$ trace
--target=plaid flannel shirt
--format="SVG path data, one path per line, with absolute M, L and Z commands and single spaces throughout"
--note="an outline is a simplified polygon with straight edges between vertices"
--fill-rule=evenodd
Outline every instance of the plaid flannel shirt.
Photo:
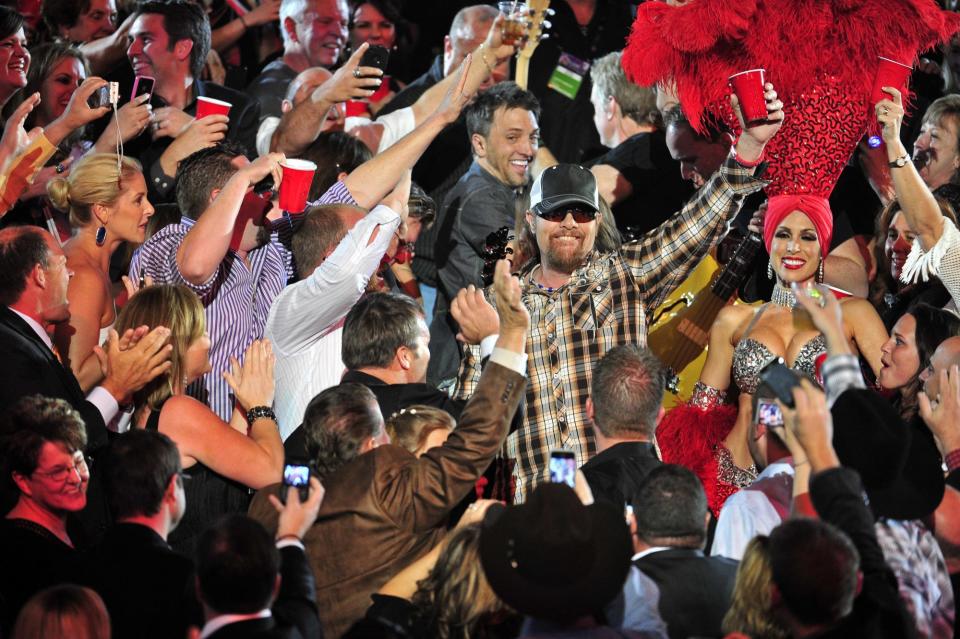
M 637 240 L 624 244 L 620 252 L 593 253 L 565 285 L 549 293 L 537 287 L 532 278 L 532 267 L 520 275 L 522 298 L 531 315 L 531 328 L 527 341 L 528 381 L 522 426 L 507 438 L 504 454 L 515 461 L 516 499 L 522 501 L 526 492 L 548 477 L 548 458 L 551 449 L 564 448 L 574 451 L 580 467 L 597 451 L 584 406 L 590 391 L 593 365 L 611 348 L 626 343 L 646 344 L 648 309 L 656 308 L 690 273 L 710 248 L 720 240 L 745 198 L 765 185 L 753 169 L 738 164 L 731 155 L 681 212 Z M 467 400 L 473 393 L 481 374 L 479 346 L 465 349 L 454 397 Z

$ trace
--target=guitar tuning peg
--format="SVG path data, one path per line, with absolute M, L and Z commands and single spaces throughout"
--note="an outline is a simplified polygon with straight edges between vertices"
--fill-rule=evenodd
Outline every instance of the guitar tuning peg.
M 545 12 L 547 16 L 548 15 L 551 16 L 555 15 L 555 10 L 551 8 L 547 8 Z
M 551 22 L 547 20 L 543 20 L 541 24 L 542 26 L 543 31 L 552 27 L 552 23 Z
M 542 41 L 550 38 L 550 35 L 547 33 L 540 33 L 538 37 L 538 41 Z

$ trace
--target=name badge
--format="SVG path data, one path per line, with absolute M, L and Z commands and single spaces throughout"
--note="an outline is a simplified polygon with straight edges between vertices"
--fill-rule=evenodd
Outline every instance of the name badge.
M 556 91 L 571 100 L 575 98 L 586 74 L 589 70 L 591 64 L 567 53 L 562 53 L 557 66 L 552 73 L 548 82 L 548 87 Z

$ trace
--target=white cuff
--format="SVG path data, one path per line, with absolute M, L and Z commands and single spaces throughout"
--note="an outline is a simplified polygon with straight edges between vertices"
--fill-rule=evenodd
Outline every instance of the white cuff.
M 305 552 L 305 547 L 303 543 L 298 539 L 290 537 L 286 537 L 276 542 L 276 548 L 279 550 L 286 547 L 294 546 L 299 548 Z
M 942 231 L 940 237 L 936 243 L 929 251 L 925 252 L 921 246 L 919 238 L 915 238 L 909 255 L 902 270 L 900 280 L 907 284 L 914 283 L 920 280 L 927 281 L 932 277 L 936 277 L 939 273 L 941 261 L 948 251 L 960 247 L 960 233 L 955 225 L 946 218 L 942 218 Z
M 479 344 L 480 348 L 481 360 L 491 355 L 494 350 L 496 342 L 499 336 L 496 332 L 483 338 Z
M 86 400 L 95 406 L 100 413 L 105 424 L 110 424 L 119 411 L 119 405 L 116 399 L 106 390 L 102 386 L 97 386 L 86 396 Z
M 518 353 L 499 347 L 495 347 L 490 357 L 490 362 L 496 363 L 507 368 L 521 375 L 526 376 L 527 368 L 527 361 L 528 357 L 526 353 Z

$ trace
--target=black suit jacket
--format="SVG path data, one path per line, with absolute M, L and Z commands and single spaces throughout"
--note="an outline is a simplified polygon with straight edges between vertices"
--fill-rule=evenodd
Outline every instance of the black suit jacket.
M 194 566 L 191 560 L 178 554 L 153 530 L 143 525 L 128 523 L 118 523 L 110 529 L 102 542 L 85 557 L 84 580 L 102 597 L 111 617 L 113 639 L 184 637 L 190 625 L 202 626 L 203 612 L 194 592 Z
M 209 639 L 322 639 L 323 635 L 318 616 L 316 602 L 316 590 L 314 578 L 304 550 L 294 546 L 288 546 L 281 549 L 281 586 L 277 598 L 272 607 L 272 618 L 243 621 L 226 625 L 210 635 Z
M 49 397 L 63 399 L 79 412 L 87 426 L 88 451 L 95 451 L 107 444 L 107 430 L 100 412 L 87 400 L 72 372 L 58 361 L 51 350 L 22 318 L 6 307 L 0 307 L 0 361 L 4 362 L 0 370 L 0 406 L 9 407 L 26 395 L 39 394 Z
M 670 639 L 685 639 L 689 637 L 723 637 L 721 626 L 723 618 L 730 606 L 736 574 L 739 563 L 731 559 L 720 557 L 706 557 L 697 549 L 671 548 L 647 555 L 633 562 L 636 566 L 656 583 L 660 590 L 659 608 L 662 619 L 666 622 Z
M 418 404 L 426 405 L 442 409 L 450 413 L 458 421 L 466 402 L 452 399 L 445 393 L 426 383 L 389 384 L 371 375 L 350 369 L 342 376 L 341 383 L 357 383 L 368 387 L 376 397 L 383 417 L 387 419 L 395 412 L 403 408 Z M 307 455 L 304 433 L 302 427 L 297 427 L 286 440 L 284 446 L 287 457 L 306 459 Z
M 622 511 L 649 472 L 663 463 L 657 458 L 653 443 L 636 441 L 620 443 L 596 455 L 585 464 L 581 468 L 597 502 L 605 502 Z

